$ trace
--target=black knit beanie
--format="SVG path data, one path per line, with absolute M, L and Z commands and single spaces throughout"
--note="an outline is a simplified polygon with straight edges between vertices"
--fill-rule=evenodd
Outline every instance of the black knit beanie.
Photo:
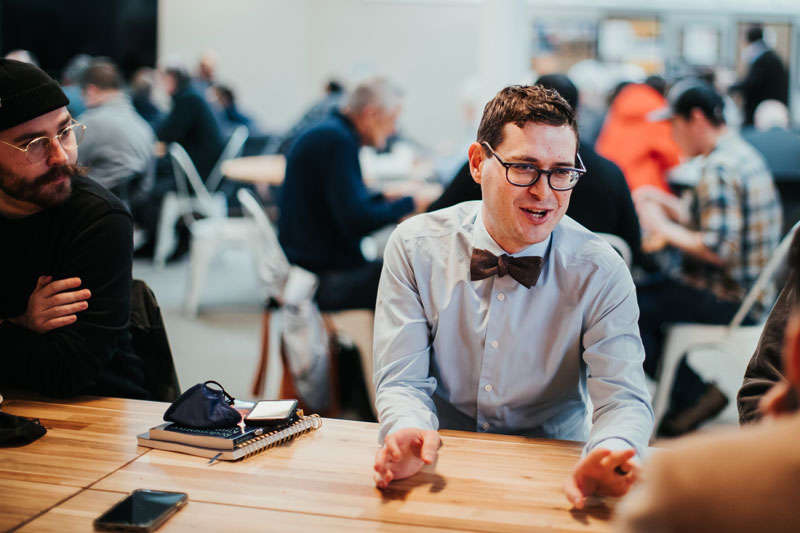
M 6 59 L 0 59 L 0 132 L 67 105 L 69 101 L 56 81 L 38 67 L 24 62 Z

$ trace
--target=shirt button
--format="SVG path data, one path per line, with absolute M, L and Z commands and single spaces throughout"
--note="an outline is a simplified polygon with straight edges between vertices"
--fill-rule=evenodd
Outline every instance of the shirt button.
M 487 392 L 491 392 L 493 389 L 492 385 L 491 384 L 487 384 L 484 386 L 484 390 Z
M 497 300 L 502 301 L 500 302 L 504 301 L 505 297 L 506 296 L 502 293 L 498 293 L 497 298 Z
M 484 422 L 481 426 L 481 427 L 484 431 L 488 431 L 488 430 L 490 426 L 488 422 Z
M 493 342 L 492 340 L 490 344 L 492 348 L 497 348 L 499 345 L 498 341 L 494 340 Z

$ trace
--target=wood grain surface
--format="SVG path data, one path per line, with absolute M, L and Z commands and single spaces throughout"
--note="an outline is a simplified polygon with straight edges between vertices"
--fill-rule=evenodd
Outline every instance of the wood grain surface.
M 276 154 L 274 155 L 251 156 L 232 159 L 224 162 L 221 169 L 224 176 L 229 179 L 237 181 L 257 184 L 276 185 L 280 185 L 283 183 L 286 164 L 285 156 Z
M 372 476 L 373 457 L 377 447 L 377 424 L 327 419 L 319 430 L 241 462 L 217 462 L 210 466 L 205 458 L 136 447 L 134 435 L 158 423 L 167 404 L 109 399 L 94 399 L 61 404 L 12 400 L 4 405 L 4 411 L 38 417 L 53 428 L 38 443 L 18 449 L 0 449 L 0 516 L 13 515 L 1 528 L 21 518 L 20 522 L 45 512 L 25 525 L 24 531 L 66 530 L 91 530 L 91 521 L 125 493 L 141 488 L 188 492 L 191 503 L 164 526 L 163 531 L 218 530 L 234 524 L 237 529 L 297 531 L 406 531 L 419 528 L 423 530 L 518 531 L 609 531 L 611 510 L 605 503 L 580 512 L 571 510 L 560 487 L 581 453 L 579 443 L 450 431 L 441 431 L 444 444 L 437 463 L 410 479 L 392 483 L 385 492 L 375 489 Z M 90 444 L 102 440 L 110 443 L 107 457 L 103 449 Z M 60 465 L 58 475 L 44 475 L 53 465 Z M 73 487 L 89 487 L 72 496 L 69 490 Z M 25 482 L 25 492 L 15 489 Z

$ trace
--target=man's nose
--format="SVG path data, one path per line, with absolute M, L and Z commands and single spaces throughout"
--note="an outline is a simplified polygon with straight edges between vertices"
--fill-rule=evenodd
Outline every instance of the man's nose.
M 49 166 L 57 166 L 67 164 L 69 160 L 69 155 L 58 138 L 51 138 L 48 147 L 47 162 Z
M 549 185 L 548 175 L 542 174 L 536 182 L 528 187 L 528 193 L 540 200 L 548 198 L 553 192 Z

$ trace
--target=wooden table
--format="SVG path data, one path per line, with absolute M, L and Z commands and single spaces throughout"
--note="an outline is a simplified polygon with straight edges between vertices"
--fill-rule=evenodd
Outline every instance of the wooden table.
M 232 159 L 224 162 L 221 169 L 223 175 L 227 178 L 232 180 L 260 185 L 273 185 L 277 186 L 283 184 L 286 162 L 284 156 L 279 154 L 273 155 L 251 156 Z
M 603 505 L 584 511 L 571 511 L 560 487 L 581 452 L 579 443 L 449 431 L 442 431 L 444 444 L 437 464 L 410 479 L 392 483 L 385 492 L 375 489 L 371 474 L 377 434 L 377 424 L 326 419 L 320 430 L 241 462 L 218 462 L 209 466 L 207 459 L 135 446 L 135 435 L 158 423 L 167 404 L 129 400 L 84 398 L 67 403 L 7 399 L 3 411 L 41 419 L 49 433 L 33 444 L 19 448 L 0 448 L 0 530 L 22 526 L 20 531 L 91 531 L 93 519 L 134 488 L 187 491 L 191 503 L 166 523 L 162 531 L 408 531 L 609 531 L 610 508 Z
M 252 156 L 236 158 L 225 161 L 222 166 L 222 173 L 226 178 L 236 181 L 264 186 L 278 186 L 283 183 L 286 165 L 285 156 L 278 154 L 270 155 Z M 364 180 L 367 185 L 376 189 L 392 191 L 396 197 L 401 193 L 405 194 L 420 193 L 420 189 L 425 194 L 435 198 L 439 196 L 444 188 L 440 184 L 427 182 L 418 177 L 411 177 L 400 180 L 377 180 L 371 179 L 369 169 L 365 169 Z

